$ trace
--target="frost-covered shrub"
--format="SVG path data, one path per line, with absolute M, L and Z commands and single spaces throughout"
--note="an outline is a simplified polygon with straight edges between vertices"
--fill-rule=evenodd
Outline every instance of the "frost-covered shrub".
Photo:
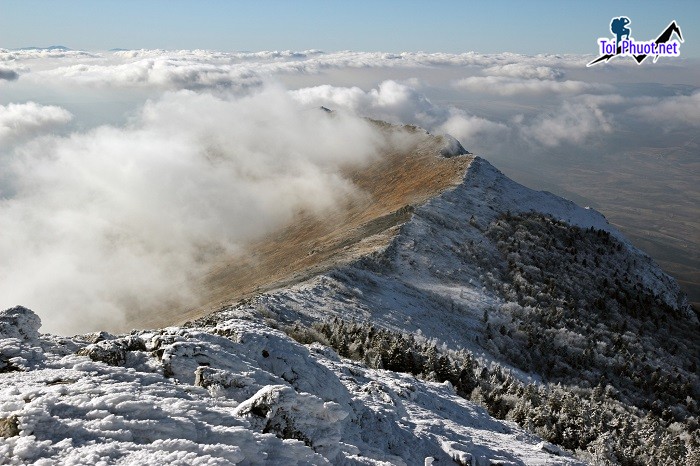
M 650 411 L 645 414 L 637 408 L 618 399 L 620 394 L 612 385 L 600 383 L 589 388 L 556 384 L 525 384 L 497 363 L 486 364 L 467 351 L 451 351 L 431 341 L 408 334 L 395 333 L 366 323 L 349 322 L 335 318 L 313 326 L 341 356 L 361 360 L 371 367 L 410 373 L 429 380 L 450 381 L 459 395 L 484 405 L 493 416 L 514 421 L 548 441 L 575 452 L 582 459 L 595 462 L 602 458 L 615 459 L 613 464 L 632 465 L 663 464 L 694 464 L 682 462 L 687 458 L 697 458 L 700 445 L 700 435 L 695 417 L 685 418 L 684 422 L 675 422 L 671 417 L 659 416 Z M 500 310 L 521 318 L 536 310 L 514 303 L 505 303 Z M 565 329 L 559 329 L 561 339 L 575 346 L 580 345 L 582 337 Z M 548 340 L 552 346 L 558 343 L 553 336 Z
M 537 372 L 553 382 L 576 383 L 591 387 L 601 383 L 610 384 L 635 404 L 658 414 L 669 408 L 678 421 L 689 415 L 699 415 L 697 408 L 688 410 L 686 399 L 700 397 L 700 381 L 696 370 L 700 360 L 700 346 L 696 337 L 697 327 L 680 309 L 672 308 L 647 287 L 635 259 L 626 246 L 606 231 L 574 227 L 540 214 L 507 215 L 496 220 L 485 229 L 485 234 L 501 253 L 501 267 L 484 276 L 484 283 L 509 303 L 501 307 L 500 314 L 511 314 L 514 319 L 496 324 L 505 326 L 505 332 L 490 332 L 487 345 L 496 347 L 496 353 L 523 370 Z M 524 346 L 518 342 L 523 336 L 526 340 Z

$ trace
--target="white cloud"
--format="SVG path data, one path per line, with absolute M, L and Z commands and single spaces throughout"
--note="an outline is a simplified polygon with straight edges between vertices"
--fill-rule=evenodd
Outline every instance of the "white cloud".
M 39 138 L 16 148 L 10 157 L 0 157 L 0 171 L 12 179 L 11 194 L 0 202 L 0 308 L 21 303 L 36 309 L 53 332 L 86 331 L 120 323 L 126 312 L 143 312 L 175 302 L 188 302 L 193 296 L 193 278 L 201 275 L 212 258 L 239 251 L 245 243 L 287 223 L 301 209 L 313 214 L 330 209 L 356 192 L 354 186 L 340 174 L 339 167 L 373 158 L 382 140 L 365 120 L 349 116 L 329 117 L 322 112 L 305 110 L 282 89 L 268 88 L 244 97 L 227 99 L 185 91 L 169 94 L 145 105 L 140 117 L 127 127 L 105 126 L 66 137 Z M 45 118 L 50 112 L 65 119 L 65 111 L 28 104 L 9 108 L 15 114 L 17 109 L 40 109 L 35 114 Z
M 562 70 L 553 68 L 548 66 L 539 66 L 527 63 L 509 63 L 502 65 L 496 65 L 484 68 L 482 71 L 485 75 L 500 76 L 529 79 L 536 79 L 559 80 L 565 76 Z
M 28 137 L 54 127 L 59 126 L 68 122 L 72 119 L 72 115 L 66 110 L 60 107 L 40 105 L 34 102 L 29 102 L 20 104 L 13 103 L 6 105 L 0 105 L 0 143 L 5 144 L 9 144 L 23 138 Z
M 35 49 L 13 50 L 4 49 L 0 48 L 0 62 L 5 61 L 5 62 L 44 59 L 80 59 L 90 57 L 96 57 L 97 55 L 88 52 L 59 49 Z
M 523 127 L 524 137 L 538 142 L 547 147 L 554 147 L 565 143 L 574 144 L 582 144 L 593 136 L 611 132 L 613 127 L 611 118 L 599 107 L 581 102 L 571 102 L 565 101 L 557 111 L 539 117 L 531 124 Z
M 416 124 L 428 129 L 435 127 L 445 121 L 449 116 L 449 111 L 433 104 L 422 94 L 407 85 L 391 80 L 381 82 L 378 87 L 366 92 L 360 88 L 354 87 L 350 88 L 325 85 L 292 91 L 293 97 L 306 106 L 318 106 L 322 105 L 331 108 L 340 108 L 344 110 L 398 124 Z
M 444 123 L 439 126 L 440 131 L 451 135 L 467 144 L 469 150 L 475 151 L 479 151 L 490 143 L 497 143 L 496 139 L 506 137 L 510 134 L 510 128 L 504 124 L 491 121 L 487 119 L 475 116 L 465 114 L 462 112 L 455 111 Z
M 122 51 L 97 54 L 77 51 L 45 50 L 12 51 L 0 49 L 0 61 L 19 64 L 32 62 L 31 78 L 42 82 L 60 80 L 94 86 L 150 86 L 168 89 L 196 89 L 206 87 L 248 87 L 272 76 L 283 74 L 312 74 L 331 69 L 419 68 L 423 69 L 459 67 L 483 67 L 500 76 L 526 76 L 545 77 L 558 76 L 562 67 L 577 66 L 585 62 L 578 56 L 519 55 L 507 53 L 497 54 L 482 54 L 471 52 L 459 54 L 413 52 L 395 53 L 346 51 L 329 53 L 313 50 L 298 52 L 289 51 L 239 52 L 230 53 L 201 50 L 183 50 L 179 51 L 149 50 Z
M 693 127 L 700 127 L 700 91 L 697 91 L 690 95 L 680 96 L 676 96 L 660 99 L 653 103 L 637 107 L 630 110 L 631 113 L 640 116 L 648 121 L 653 122 L 665 127 L 669 127 L 677 125 L 685 125 Z
M 435 105 L 421 93 L 406 84 L 389 80 L 383 82 L 376 88 L 366 91 L 356 87 L 348 88 L 325 85 L 293 91 L 292 95 L 303 104 L 309 106 L 325 106 L 331 108 L 339 108 L 353 113 L 399 124 L 414 124 L 429 130 L 442 133 L 447 132 L 469 146 L 478 135 L 501 133 L 508 130 L 505 125 L 474 116 L 455 108 Z
M 456 88 L 464 89 L 473 92 L 507 95 L 524 94 L 535 95 L 559 93 L 577 94 L 594 90 L 603 89 L 607 89 L 608 87 L 595 84 L 571 80 L 561 81 L 557 81 L 546 79 L 525 79 L 501 76 L 474 76 L 458 80 L 455 84 Z
M 79 64 L 61 67 L 42 72 L 39 77 L 67 79 L 83 84 L 95 86 L 151 86 L 169 90 L 184 89 L 215 88 L 240 88 L 254 87 L 262 85 L 262 80 L 258 72 L 239 66 L 221 65 L 193 62 L 177 62 L 166 59 L 144 59 L 124 64 L 113 65 L 91 64 Z

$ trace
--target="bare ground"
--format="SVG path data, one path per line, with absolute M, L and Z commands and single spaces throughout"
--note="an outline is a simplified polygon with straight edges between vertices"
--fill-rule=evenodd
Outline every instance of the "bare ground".
M 177 324 L 200 317 L 229 304 L 261 292 L 297 283 L 339 264 L 345 263 L 388 244 L 400 225 L 409 219 L 413 206 L 421 204 L 443 191 L 459 184 L 472 159 L 468 156 L 446 158 L 439 155 L 445 143 L 442 137 L 425 134 L 413 127 L 395 128 L 384 126 L 384 131 L 405 131 L 415 137 L 415 143 L 406 149 L 390 151 L 382 154 L 374 161 L 362 167 L 348 168 L 345 174 L 359 189 L 361 193 L 322 218 L 300 213 L 290 225 L 247 247 L 248 253 L 238 257 L 228 257 L 213 265 L 198 287 L 199 297 L 198 304 L 187 308 L 175 305 L 168 306 L 156 312 L 132 317 L 129 325 L 137 327 L 158 327 Z

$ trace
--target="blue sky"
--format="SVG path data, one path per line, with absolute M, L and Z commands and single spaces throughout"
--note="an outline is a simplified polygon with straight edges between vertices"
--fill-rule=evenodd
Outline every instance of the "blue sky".
M 34 46 L 64 45 L 74 49 L 99 50 L 114 48 L 142 48 L 236 50 L 301 50 L 314 48 L 324 50 L 461 52 L 472 50 L 485 53 L 509 51 L 528 54 L 543 53 L 596 53 L 596 37 L 609 35 L 608 25 L 612 16 L 627 15 L 632 19 L 632 36 L 639 40 L 653 39 L 672 19 L 678 20 L 686 40 L 681 53 L 687 57 L 700 57 L 700 47 L 694 37 L 700 22 L 700 1 L 659 2 L 631 1 L 624 2 L 596 1 L 579 2 L 557 1 L 499 1 L 477 2 L 455 1 L 297 1 L 266 0 L 256 1 L 110 0 L 94 1 L 0 0 L 0 47 L 11 48 Z

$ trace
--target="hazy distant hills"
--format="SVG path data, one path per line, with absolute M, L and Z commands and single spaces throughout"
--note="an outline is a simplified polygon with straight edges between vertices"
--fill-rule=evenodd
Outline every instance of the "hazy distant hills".
M 51 45 L 53 46 L 43 47 L 34 46 L 22 47 L 15 50 L 33 50 L 56 51 L 71 51 L 74 49 L 61 45 Z M 119 48 L 112 48 L 107 51 L 112 52 L 127 51 L 131 49 Z
M 51 45 L 53 46 L 43 47 L 39 47 L 35 46 L 23 47 L 16 50 L 36 50 L 57 51 L 68 51 L 73 50 L 69 48 L 61 45 Z

